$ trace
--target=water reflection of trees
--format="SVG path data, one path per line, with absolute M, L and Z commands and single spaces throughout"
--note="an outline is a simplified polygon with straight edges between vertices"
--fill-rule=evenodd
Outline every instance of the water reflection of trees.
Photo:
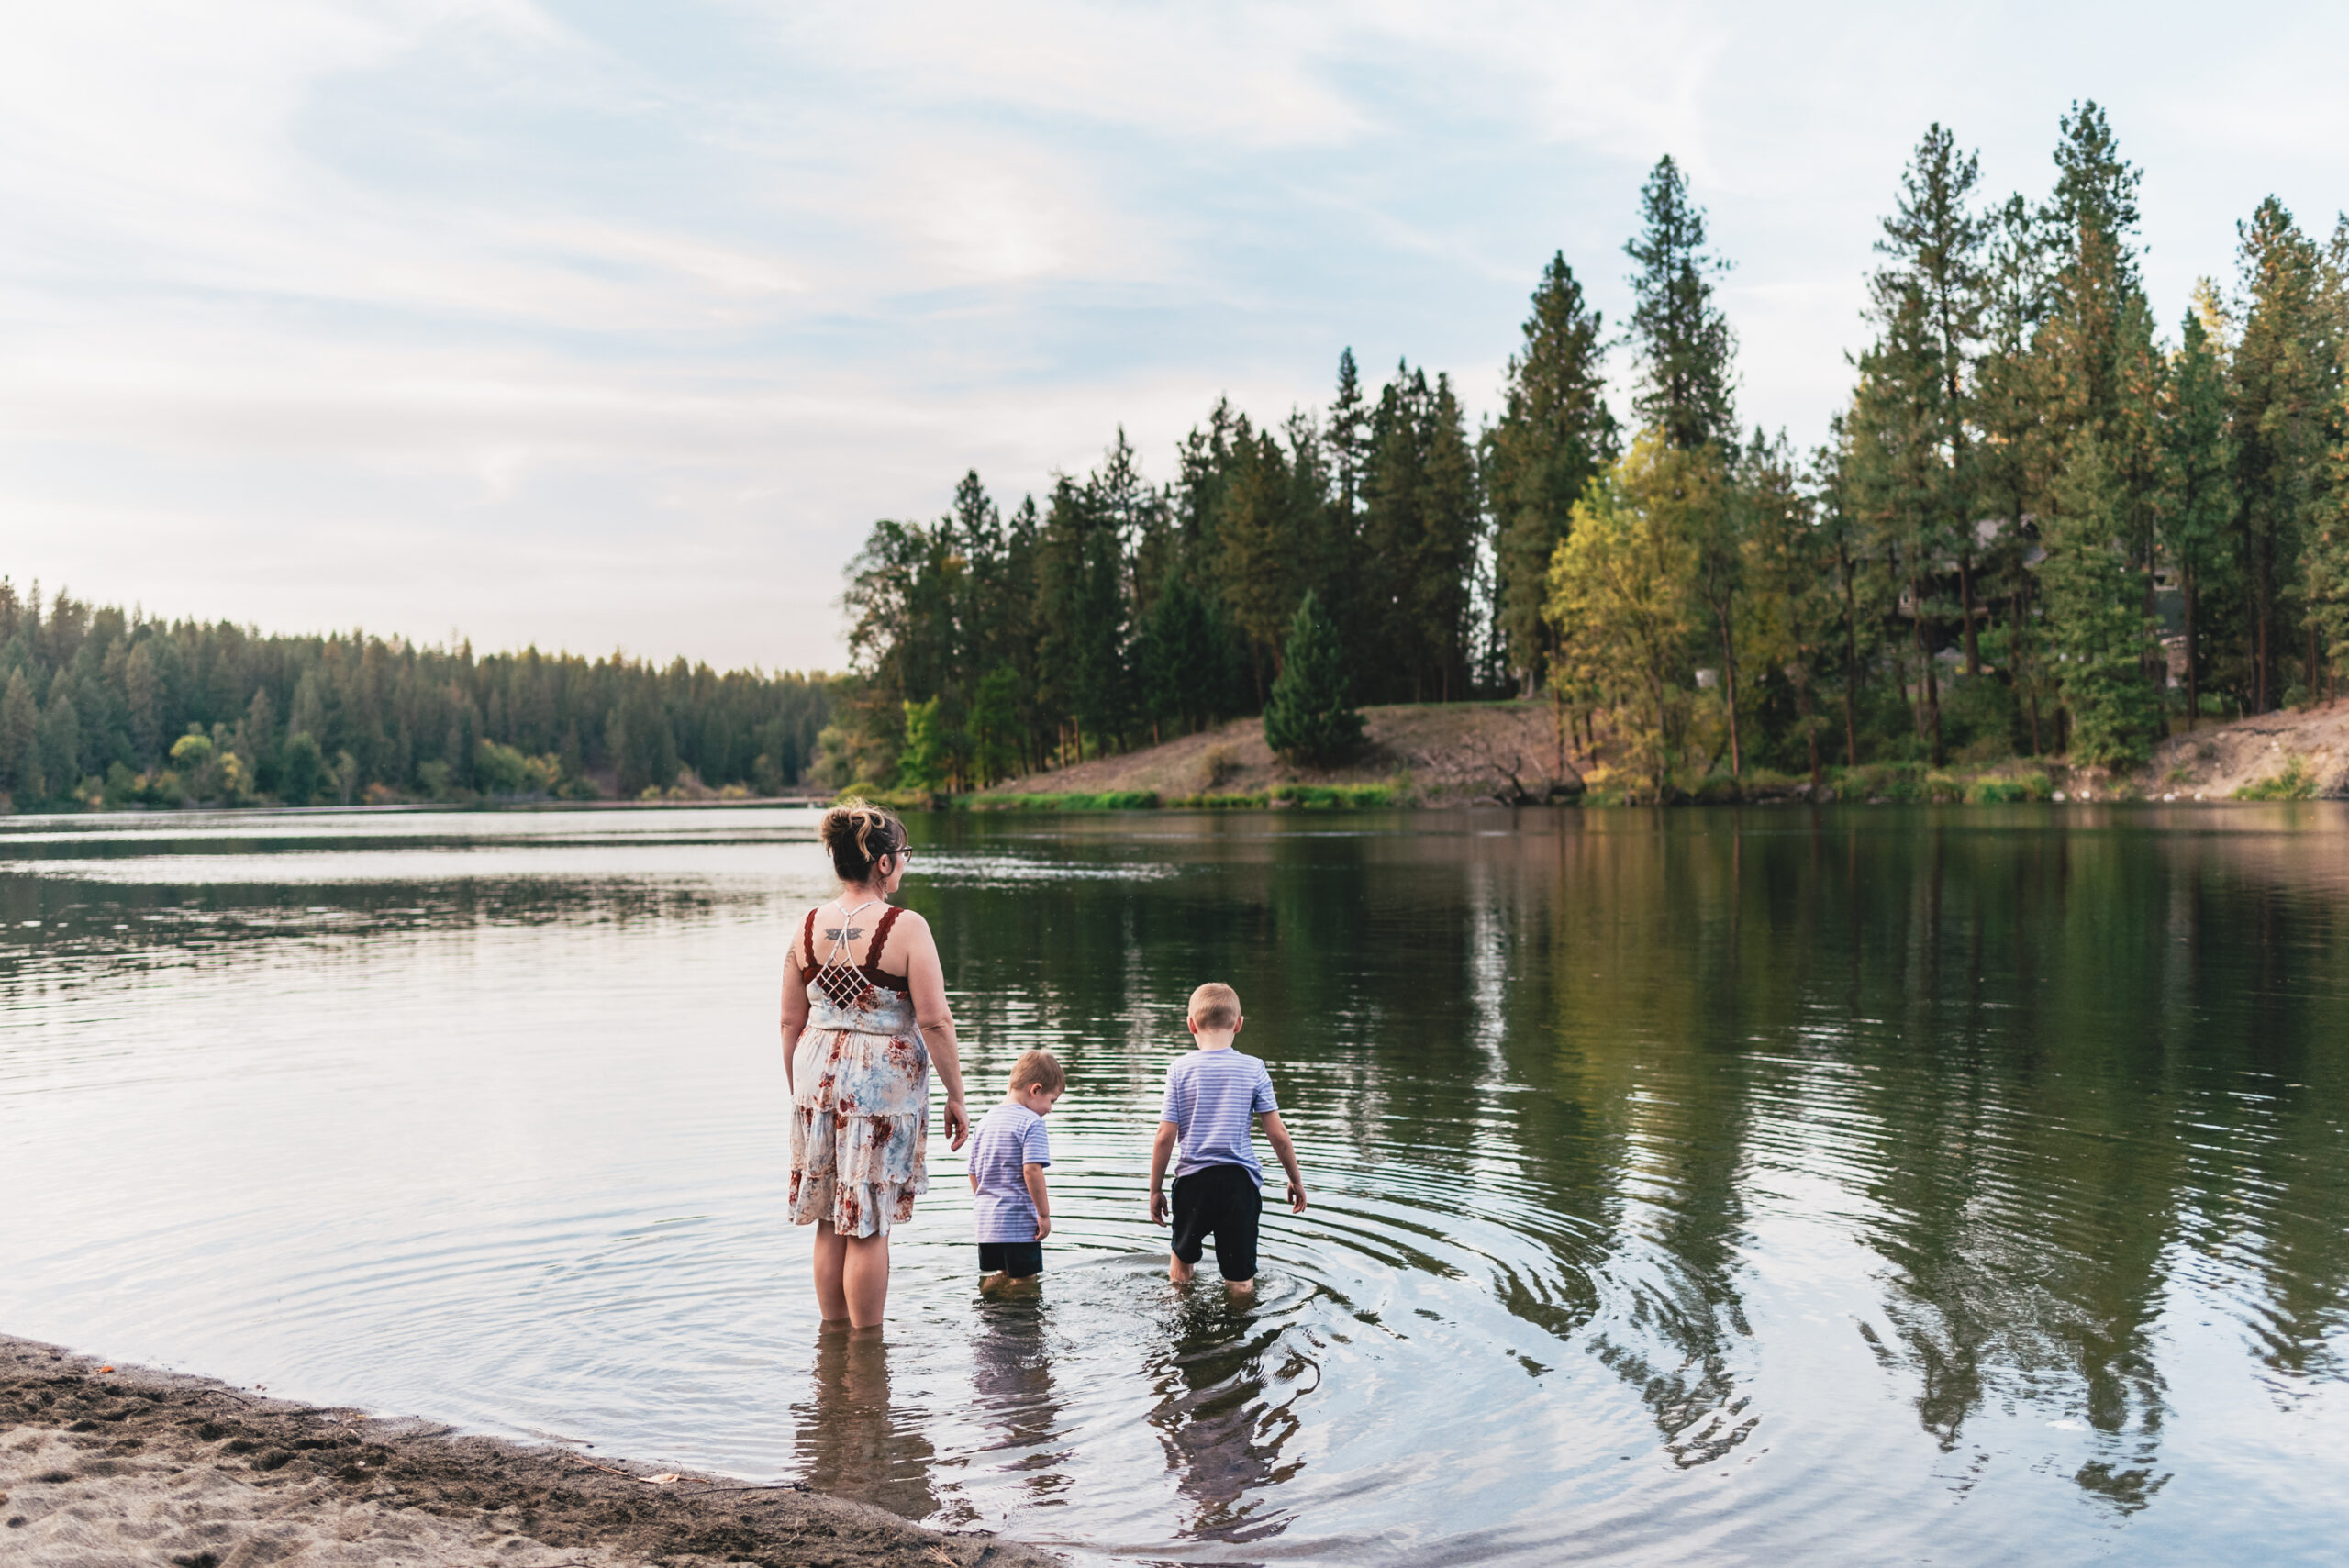
M 2305 1223 L 2343 1195 L 2340 1151 L 2325 1143 L 2343 1086 L 2322 1041 L 2342 1037 L 2342 998 L 2312 979 L 2344 943 L 2326 867 L 2278 856 L 2273 840 L 2096 833 L 2005 835 L 1848 819 L 1830 830 L 1591 832 L 1561 835 L 1555 888 L 1528 901 L 1544 951 L 1544 1031 L 1529 1030 L 1516 1055 L 1568 1099 L 1627 1106 L 1622 1170 L 1659 1210 L 1649 1235 L 1684 1275 L 1643 1321 L 1687 1369 L 1660 1379 L 1644 1357 L 1602 1341 L 1602 1352 L 1642 1390 L 1676 1453 L 1693 1410 L 1731 1413 L 1741 1164 L 1762 1162 L 1831 1176 L 1854 1198 L 1857 1227 L 1885 1263 L 1881 1360 L 1914 1378 L 1919 1423 L 1949 1449 L 1995 1395 L 2059 1385 L 2099 1440 L 2077 1484 L 2129 1509 L 2159 1488 L 2158 1444 L 2166 1406 L 2155 1340 L 2179 1256 L 2250 1263 L 2257 1277 L 2226 1282 L 2266 1336 L 2266 1362 L 2301 1376 L 2321 1365 L 2343 1321 L 2344 1250 L 2339 1226 Z
M 2278 1386 L 2339 1373 L 2334 1346 L 2349 1316 L 2349 1250 L 2337 1221 L 2349 1180 L 2336 1132 L 2349 1072 L 2330 1046 L 2349 1024 L 2345 846 L 2245 814 L 2188 819 L 1883 813 L 1525 817 L 1509 837 L 1478 837 L 1475 817 L 1417 834 L 1304 835 L 1234 820 L 1161 847 L 1181 874 L 1138 888 L 1110 880 L 956 895 L 968 962 L 992 973 L 1020 963 L 1060 1017 L 1129 1019 L 1112 1070 L 1154 1084 L 1190 985 L 1213 974 L 1240 985 L 1252 1018 L 1247 1045 L 1273 1058 L 1286 1106 L 1332 1163 L 1452 1187 L 1464 1209 L 1505 1215 L 1551 1259 L 1486 1259 L 1497 1295 L 1517 1315 L 1590 1349 L 1640 1392 L 1675 1459 L 1700 1464 L 1754 1431 L 1745 1268 L 1756 1178 L 1783 1172 L 1824 1181 L 1842 1224 L 1880 1260 L 1878 1316 L 1860 1329 L 1909 1395 L 1920 1429 L 1953 1451 L 1983 1412 L 2018 1396 L 2081 1418 L 2096 1436 L 2077 1484 L 2127 1510 L 2162 1485 L 2162 1317 L 2182 1282 L 2232 1303 Z M 1498 1062 L 1488 1038 L 1490 954 L 1506 950 Z M 1055 850 L 1076 859 L 1112 851 L 1075 836 Z

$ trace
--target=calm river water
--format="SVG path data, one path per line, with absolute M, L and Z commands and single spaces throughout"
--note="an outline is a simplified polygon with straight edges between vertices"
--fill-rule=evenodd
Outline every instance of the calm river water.
M 1083 817 L 921 820 L 907 899 L 939 928 L 979 1106 L 1023 1047 L 1060 1051 L 1073 1084 L 1053 1119 L 1055 1230 L 1041 1301 L 978 1299 L 960 1159 L 933 1142 L 933 1189 L 899 1236 L 888 1339 L 872 1351 L 820 1344 L 805 1273 L 810 1234 L 781 1220 L 785 1103 L 774 1018 L 785 926 L 830 888 L 806 810 L 10 819 L 0 837 L 0 1329 L 338 1402 L 850 1493 L 947 1527 L 982 1525 L 1110 1559 L 1296 1563 L 2336 1562 L 2349 1510 L 2349 815 L 2304 807 Z M 1248 1310 L 1169 1286 L 1142 1203 L 1147 1146 L 1189 987 L 1210 976 L 1238 986 L 1316 1192 L 1310 1214 L 1267 1218 L 1263 1298 Z

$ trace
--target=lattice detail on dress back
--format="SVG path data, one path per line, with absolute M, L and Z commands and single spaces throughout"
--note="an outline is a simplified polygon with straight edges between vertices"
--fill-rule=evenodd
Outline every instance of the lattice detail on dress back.
M 814 984 L 836 1006 L 845 1008 L 860 997 L 869 983 L 857 968 L 828 961 L 813 976 Z
M 830 950 L 811 978 L 813 983 L 836 1007 L 847 1008 L 862 997 L 872 983 L 864 969 L 876 968 L 898 909 L 890 908 L 877 924 L 864 966 L 852 965 L 841 961 L 854 934 L 853 918 L 879 900 L 872 900 L 853 910 L 845 912 Z M 807 924 L 811 958 L 814 912 L 810 912 Z

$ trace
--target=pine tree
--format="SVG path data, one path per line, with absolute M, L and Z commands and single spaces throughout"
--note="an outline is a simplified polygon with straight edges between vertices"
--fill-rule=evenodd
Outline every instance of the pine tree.
M 2236 509 L 2226 418 L 2226 371 L 2223 342 L 2212 329 L 2218 323 L 2215 290 L 2206 282 L 2197 286 L 2198 306 L 2186 313 L 2169 385 L 2168 416 L 2164 427 L 2170 462 L 2176 476 L 2177 496 L 2166 517 L 2162 546 L 2179 574 L 2188 727 L 2200 717 L 2199 675 L 2203 662 L 2199 610 L 2204 590 L 2227 563 L 2226 544 Z
M 1489 508 L 1497 524 L 1495 550 L 1497 632 L 1526 695 L 1546 676 L 1548 639 L 1542 617 L 1549 562 L 1566 532 L 1573 506 L 1596 473 L 1615 457 L 1617 427 L 1605 401 L 1603 320 L 1598 312 L 1587 308 L 1579 284 L 1561 252 L 1552 258 L 1535 289 L 1520 350 L 1508 363 L 1504 412 L 1484 438 L 1484 468 Z
M 1221 710 L 1225 656 L 1220 628 L 1208 603 L 1191 584 L 1188 572 L 1179 567 L 1171 574 L 1148 617 L 1141 644 L 1146 702 L 1153 717 L 1174 720 L 1177 733 L 1190 733 L 1205 726 Z
M 1966 673 L 1981 673 L 1975 609 L 1980 540 L 1976 531 L 1974 384 L 1987 302 L 1984 250 L 1992 225 L 1972 208 L 1978 175 L 1978 155 L 1958 150 L 1953 134 L 1937 123 L 1930 127 L 1903 173 L 1902 191 L 1876 249 L 1891 262 L 1874 281 L 1880 308 L 1913 293 L 1922 315 L 1920 371 L 1930 379 L 1913 391 L 1935 468 L 1928 515 L 1910 531 L 1940 546 L 1956 564 Z
M 2043 531 L 2047 555 L 2041 572 L 2047 597 L 2048 634 L 2071 724 L 2069 753 L 2087 765 L 2114 767 L 2141 762 L 2150 752 L 2159 712 L 2143 668 L 2153 627 L 2143 611 L 2140 586 L 2121 539 L 2124 496 L 2094 430 L 2083 430 L 2071 444 L 2071 455 L 2054 487 L 2052 514 Z
M 1907 657 L 1917 664 L 1913 684 L 1904 668 L 1895 668 L 1910 706 L 1918 745 L 1938 762 L 1942 752 L 1941 712 L 1928 623 L 1935 615 L 1931 578 L 1947 541 L 1950 476 L 1940 442 L 1938 361 L 1927 297 L 1910 282 L 1877 301 L 1878 339 L 1858 361 L 1859 380 L 1846 421 L 1842 492 L 1864 556 L 1899 595 L 1899 614 L 1909 623 Z M 1896 662 L 1904 651 L 1894 645 Z
M 1687 177 L 1668 154 L 1659 161 L 1642 192 L 1642 230 L 1624 249 L 1641 269 L 1630 278 L 1635 299 L 1629 336 L 1639 353 L 1639 388 L 1633 405 L 1642 420 L 1662 429 L 1669 444 L 1683 450 L 1734 439 L 1733 383 L 1734 334 L 1714 298 L 1714 280 L 1728 265 L 1708 250 L 1704 211 L 1689 199 Z
M 1218 548 L 1216 568 L 1229 620 L 1247 649 L 1256 700 L 1261 703 L 1281 659 L 1282 638 L 1297 598 L 1291 475 L 1279 442 L 1269 432 L 1258 436 L 1242 417 L 1232 436 L 1231 459 L 1216 529 Z
M 1824 781 L 1820 737 L 1826 725 L 1817 707 L 1820 676 L 1842 625 L 1831 531 L 1819 526 L 1811 496 L 1806 495 L 1794 455 L 1783 434 L 1774 443 L 1756 442 L 1746 455 L 1738 484 L 1748 521 L 1742 532 L 1746 592 L 1740 641 L 1753 666 L 1782 671 L 1793 688 L 1797 716 L 1794 737 L 1801 741 L 1814 786 Z
M 82 779 L 82 736 L 78 709 L 67 682 L 61 678 L 52 683 L 49 702 L 39 717 L 40 763 L 45 781 L 52 793 L 63 794 L 75 788 Z
M 1467 434 L 1464 412 L 1446 374 L 1439 374 L 1424 435 L 1426 493 L 1421 509 L 1425 531 L 1419 550 L 1412 603 L 1414 627 L 1427 668 L 1422 691 L 1444 702 L 1470 696 L 1473 585 L 1483 519 L 1474 450 Z
M 1138 487 L 1113 448 L 1111 464 L 1082 484 L 1063 475 L 1054 484 L 1039 542 L 1037 611 L 1041 694 L 1056 717 L 1070 723 L 1080 761 L 1088 740 L 1099 750 L 1119 743 L 1132 713 L 1130 655 L 1130 599 L 1123 533 L 1136 514 Z
M 2233 438 L 2235 491 L 2240 505 L 2238 549 L 2246 581 L 2252 712 L 2266 712 L 2281 703 L 2282 595 L 2296 574 L 2297 547 L 2321 497 L 2321 473 L 2340 369 L 2324 317 L 2322 257 L 2280 202 L 2270 195 L 2238 231 L 2243 299 L 2243 331 L 2231 360 L 2229 422 Z
M 1291 621 L 1280 670 L 1264 713 L 1264 736 L 1275 755 L 1293 765 L 1325 767 L 1342 762 L 1360 746 L 1364 719 L 1351 706 L 1345 655 L 1335 628 L 1322 614 L 1318 597 L 1308 590 Z
M 1369 406 L 1363 393 L 1355 359 L 1350 347 L 1341 351 L 1338 370 L 1338 385 L 1330 408 L 1325 439 L 1330 454 L 1335 493 L 1334 506 L 1349 524 L 1360 507 L 1367 453 Z
M 2314 508 L 2300 556 L 2299 580 L 2294 585 L 2304 606 L 2311 639 L 2321 649 L 2321 667 L 2313 658 L 2308 683 L 2310 701 L 2316 700 L 2316 668 L 2321 667 L 2336 683 L 2349 662 L 2349 395 L 2344 395 L 2334 422 L 2337 434 L 2327 465 L 2325 492 Z
M 977 785 L 983 789 L 1019 773 L 1024 759 L 1020 711 L 1020 680 L 1018 671 L 1007 663 L 989 672 L 979 683 L 973 703 L 970 726 L 973 746 L 973 763 Z
M 283 746 L 278 770 L 277 795 L 286 806 L 299 806 L 311 805 L 326 781 L 328 768 L 318 740 L 310 731 L 301 730 L 293 735 Z
M 1417 600 L 1429 528 L 1428 440 L 1434 398 L 1424 373 L 1400 361 L 1372 410 L 1364 480 L 1360 556 L 1363 576 L 1351 642 L 1360 652 L 1360 692 L 1364 700 L 1386 702 L 1424 700 L 1426 672 Z
M 0 696 L 0 790 L 11 795 L 20 805 L 45 794 L 40 762 L 38 728 L 39 713 L 25 670 L 21 667 L 12 670 Z

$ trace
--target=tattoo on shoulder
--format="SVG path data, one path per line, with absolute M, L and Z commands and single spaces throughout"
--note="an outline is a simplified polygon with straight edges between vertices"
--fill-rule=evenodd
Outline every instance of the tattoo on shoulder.
M 843 931 L 841 928 L 826 928 L 823 933 L 827 940 L 852 940 L 860 939 L 864 933 L 864 929 L 851 926 Z

